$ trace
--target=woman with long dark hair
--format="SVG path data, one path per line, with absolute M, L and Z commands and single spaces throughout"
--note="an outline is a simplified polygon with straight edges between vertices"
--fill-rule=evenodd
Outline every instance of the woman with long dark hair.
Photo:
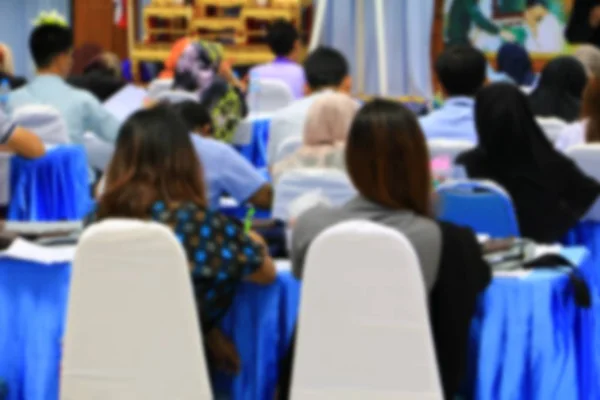
M 265 284 L 272 282 L 275 277 L 275 269 L 262 238 L 253 232 L 246 233 L 239 222 L 207 208 L 206 190 L 200 163 L 194 151 L 186 126 L 173 111 L 164 105 L 153 109 L 140 111 L 135 114 L 122 126 L 116 144 L 116 149 L 106 176 L 106 187 L 98 202 L 97 211 L 90 217 L 90 222 L 110 218 L 132 218 L 158 221 L 169 226 L 183 246 L 189 263 L 203 331 L 206 339 L 209 355 L 218 366 L 231 372 L 237 372 L 241 366 L 234 348 L 220 333 L 216 326 L 230 305 L 239 282 L 248 281 Z
M 292 236 L 292 262 L 294 273 L 301 278 L 307 252 L 314 239 L 328 227 L 347 220 L 362 219 L 379 223 L 402 232 L 415 248 L 430 298 L 430 313 L 439 366 L 446 398 L 453 398 L 465 374 L 469 325 L 474 312 L 477 295 L 485 289 L 490 279 L 490 268 L 482 259 L 481 252 L 473 232 L 469 229 L 436 222 L 431 215 L 431 198 L 432 184 L 429 167 L 429 157 L 425 138 L 413 113 L 401 104 L 384 100 L 374 100 L 363 107 L 356 116 L 350 129 L 345 156 L 348 173 L 359 195 L 340 208 L 317 207 L 301 215 L 297 221 Z
M 555 149 L 537 124 L 524 94 L 511 84 L 497 83 L 484 88 L 477 96 L 475 114 L 479 143 L 477 147 L 459 156 L 456 162 L 465 166 L 470 178 L 493 180 L 505 188 L 511 196 L 517 214 L 521 235 L 545 243 L 553 243 L 561 239 L 585 214 L 595 201 L 600 193 L 600 185 L 594 180 L 585 175 L 573 162 Z

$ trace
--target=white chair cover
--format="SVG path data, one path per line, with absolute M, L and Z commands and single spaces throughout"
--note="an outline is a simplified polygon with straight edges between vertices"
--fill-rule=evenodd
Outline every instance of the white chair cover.
M 15 123 L 18 125 L 28 129 L 36 134 L 44 143 L 53 145 L 70 143 L 68 128 L 60 112 L 51 106 L 43 105 L 28 105 L 16 109 L 13 116 Z
M 199 102 L 199 96 L 193 93 L 180 90 L 170 90 L 161 93 L 154 98 L 159 101 L 164 101 L 173 104 L 181 103 L 187 101 Z
M 290 171 L 283 174 L 275 186 L 275 195 L 272 214 L 273 218 L 280 219 L 284 221 L 288 220 L 290 216 L 290 207 L 295 200 L 308 193 L 313 192 L 318 193 L 331 202 L 332 205 L 337 206 L 344 204 L 356 195 L 356 191 L 346 174 L 340 171 L 331 169 L 304 168 Z
M 600 144 L 583 144 L 581 145 L 574 146 L 566 150 L 566 154 L 580 167 L 583 172 L 599 181 L 600 181 Z M 597 200 L 596 202 L 588 212 L 584 220 L 591 220 L 600 222 L 600 200 Z
M 250 84 L 250 89 L 247 98 L 249 110 L 252 113 L 267 113 L 274 112 L 285 107 L 294 101 L 294 97 L 289 87 L 283 81 L 276 79 L 253 79 Z
M 154 79 L 148 86 L 148 97 L 155 99 L 162 93 L 165 92 L 170 91 L 173 86 L 173 79 Z
M 114 144 L 111 144 L 100 139 L 91 132 L 86 132 L 83 137 L 83 143 L 88 157 L 88 161 L 91 166 L 96 169 L 103 172 L 107 169 L 109 163 L 112 158 L 115 148 Z
M 468 141 L 460 140 L 438 139 L 433 139 L 428 141 L 428 146 L 430 154 L 431 159 L 442 156 L 448 156 L 452 164 L 456 158 L 462 153 L 467 151 L 475 147 L 475 144 Z
M 183 250 L 171 231 L 158 223 L 129 220 L 107 220 L 89 228 L 83 233 L 76 252 L 72 275 L 62 369 L 61 400 L 101 399 L 122 400 L 140 399 L 149 400 L 179 399 L 184 400 L 211 399 L 211 395 L 196 309 L 193 298 L 188 264 Z
M 290 136 L 282 141 L 277 151 L 273 164 L 286 158 L 294 153 L 302 146 L 303 142 L 303 136 Z
M 416 253 L 407 238 L 397 231 L 368 221 L 348 221 L 330 228 L 317 237 L 307 254 L 297 335 L 291 394 L 293 400 L 322 400 L 336 399 L 353 400 L 442 399 L 442 395 L 429 320 L 425 286 Z
M 270 113 L 254 113 L 250 114 L 239 123 L 236 129 L 232 142 L 233 145 L 244 146 L 250 144 L 252 140 L 253 130 L 253 123 L 258 120 L 263 120 L 265 119 L 270 120 L 274 115 Z
M 564 121 L 560 119 L 551 117 L 549 118 L 539 117 L 535 119 L 546 135 L 550 142 L 554 144 L 557 140 L 564 129 L 568 124 Z

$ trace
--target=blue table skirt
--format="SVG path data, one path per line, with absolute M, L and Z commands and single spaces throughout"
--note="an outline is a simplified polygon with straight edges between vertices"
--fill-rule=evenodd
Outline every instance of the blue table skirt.
M 600 326 L 597 321 L 600 315 L 600 296 L 593 285 L 594 308 L 587 310 L 577 309 L 573 302 L 567 276 L 558 272 L 536 271 L 526 278 L 496 277 L 481 299 L 472 327 L 469 375 L 466 388 L 467 398 L 498 400 L 509 399 L 570 399 L 600 399 Z M 54 400 L 58 398 L 58 375 L 70 269 L 68 263 L 49 267 L 12 260 L 0 260 L 0 378 L 8 383 L 10 400 Z M 218 393 L 231 393 L 233 399 L 254 400 L 271 400 L 276 386 L 280 359 L 287 349 L 297 316 L 301 285 L 287 272 L 279 273 L 276 283 L 268 287 L 246 284 L 241 285 L 231 310 L 222 322 L 222 329 L 235 343 L 242 361 L 242 372 L 235 379 L 221 374 L 212 379 Z M 586 270 L 593 267 L 588 260 L 581 267 Z M 564 254 L 575 261 L 577 254 Z
M 238 151 L 252 164 L 258 169 L 267 167 L 267 149 L 269 138 L 270 119 L 259 119 L 252 122 L 252 131 L 251 140 L 249 144 L 241 146 L 242 145 L 235 146 Z

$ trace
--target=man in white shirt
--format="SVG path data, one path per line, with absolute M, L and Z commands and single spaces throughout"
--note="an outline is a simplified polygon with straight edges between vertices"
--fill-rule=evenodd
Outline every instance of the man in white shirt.
M 339 91 L 349 94 L 352 86 L 348 63 L 344 56 L 337 50 L 327 47 L 319 47 L 308 55 L 303 66 L 305 72 L 307 84 L 305 90 L 307 97 L 298 100 L 278 111 L 271 121 L 268 147 L 267 152 L 268 164 L 272 165 L 276 160 L 277 151 L 284 140 L 290 137 L 299 137 L 303 135 L 304 124 L 309 108 L 320 94 L 332 91 Z

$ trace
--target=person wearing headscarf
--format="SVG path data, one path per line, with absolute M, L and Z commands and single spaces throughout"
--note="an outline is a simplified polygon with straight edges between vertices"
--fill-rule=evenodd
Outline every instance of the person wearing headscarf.
M 177 63 L 173 89 L 178 90 L 183 90 L 197 94 L 199 102 L 210 111 L 213 121 L 213 137 L 219 140 L 230 143 L 240 120 L 244 117 L 247 111 L 244 95 L 245 88 L 235 77 L 229 65 L 223 62 L 223 47 L 218 43 L 200 40 L 190 43 L 184 51 Z
M 588 43 L 596 46 L 600 46 L 600 0 L 574 0 L 570 18 L 565 33 L 566 39 L 572 43 Z
M 344 153 L 344 147 L 352 121 L 358 109 L 358 104 L 346 94 L 332 92 L 323 95 L 314 102 L 309 109 L 303 132 L 303 144 L 295 153 L 273 165 L 273 179 L 275 183 L 286 172 L 296 169 L 305 168 L 313 168 L 345 170 Z
M 460 155 L 457 159 L 457 163 L 464 166 L 470 178 L 493 180 L 506 189 L 513 201 L 522 236 L 543 243 L 554 243 L 563 237 L 586 213 L 596 200 L 600 192 L 600 184 L 586 175 L 567 157 L 555 150 L 536 122 L 526 97 L 516 86 L 505 83 L 496 83 L 485 88 L 477 95 L 475 111 L 476 124 L 479 140 L 477 147 Z
M 505 74 L 511 78 L 513 82 L 519 86 L 523 86 L 528 87 L 533 85 L 535 81 L 535 75 L 532 66 L 532 62 L 528 53 L 523 47 L 517 44 L 509 43 L 505 43 L 500 48 L 497 55 L 498 71 Z
M 24 86 L 27 82 L 25 78 L 16 76 L 14 74 L 14 66 L 12 52 L 9 46 L 0 42 L 0 82 L 7 81 L 11 89 L 14 90 Z
M 599 143 L 600 141 L 600 106 L 600 81 L 596 78 L 591 78 L 583 93 L 582 111 L 581 120 L 567 126 L 561 132 L 555 142 L 555 147 L 561 151 L 565 151 L 571 147 L 587 143 Z
M 177 66 L 177 62 L 187 47 L 193 42 L 193 38 L 187 36 L 178 40 L 174 43 L 168 56 L 164 63 L 164 68 L 159 75 L 159 79 L 173 79 L 175 75 L 175 71 Z
M 600 78 L 600 49 L 592 45 L 584 44 L 586 45 L 579 46 L 573 55 L 577 59 L 583 64 L 589 77 Z
M 529 97 L 531 108 L 535 116 L 540 117 L 555 117 L 570 123 L 578 119 L 580 115 L 581 99 L 583 91 L 587 83 L 587 75 L 584 67 L 582 63 L 573 57 L 566 56 L 556 58 L 549 62 L 543 70 L 538 84 L 536 88 Z

